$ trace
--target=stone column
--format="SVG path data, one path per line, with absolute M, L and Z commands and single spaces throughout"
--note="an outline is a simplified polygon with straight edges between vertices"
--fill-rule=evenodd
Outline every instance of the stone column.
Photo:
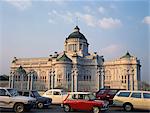
M 74 71 L 72 69 L 71 78 L 71 92 L 74 92 Z
M 68 78 L 68 72 L 66 70 L 66 78 L 65 76 L 66 82 L 66 87 L 68 91 L 68 83 L 69 85 L 68 81 L 69 83 Z
M 12 76 L 11 81 L 11 88 L 14 88 L 14 73 L 12 73 L 12 74 L 11 78 Z
M 52 90 L 54 87 L 54 77 L 55 76 L 51 75 L 51 78 L 52 82 L 51 80 L 52 86 Z
M 21 72 L 21 82 L 20 80 L 21 84 L 21 92 L 23 89 L 23 74 Z
M 51 72 L 51 87 L 53 90 L 54 86 L 54 72 Z
M 127 86 L 128 90 L 130 90 L 130 77 L 129 70 L 127 70 L 127 84 L 128 88 Z
M 132 69 L 131 72 L 131 90 L 134 90 L 134 69 Z
M 31 76 L 31 79 L 30 90 L 33 90 L 33 74 L 32 72 L 30 78 Z
M 48 75 L 48 91 L 51 87 L 50 88 L 51 81 L 51 70 Z
M 101 70 L 101 88 L 104 88 L 104 67 L 102 67 Z
M 30 73 L 28 73 L 27 77 L 28 75 L 28 77 L 27 90 L 30 90 Z
M 101 89 L 100 88 L 100 70 L 98 66 L 97 68 L 97 74 L 96 72 L 97 76 L 97 79 L 96 77 L 97 83 L 97 90 Z
M 55 73 L 55 71 L 53 71 L 53 81 L 54 87 L 53 85 L 54 89 L 57 85 L 57 79 Z
M 11 88 L 12 76 L 12 72 L 10 72 L 9 81 L 9 88 Z
M 75 69 L 74 76 L 74 91 L 77 92 L 78 90 L 78 71 L 79 70 Z

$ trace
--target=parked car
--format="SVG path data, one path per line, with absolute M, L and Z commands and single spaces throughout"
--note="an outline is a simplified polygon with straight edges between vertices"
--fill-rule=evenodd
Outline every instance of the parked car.
M 26 109 L 26 111 L 30 111 L 31 107 L 32 109 L 34 105 L 35 105 L 36 101 L 36 99 L 31 97 L 21 96 L 20 97 L 16 89 L 8 88 L 4 88 L 0 87 L 0 108 L 10 108 L 15 109 L 13 110 L 17 113 L 21 113 L 25 111 Z
M 101 89 L 97 92 L 96 93 L 96 98 L 101 100 L 105 100 L 109 101 L 109 104 L 113 104 L 113 99 L 115 95 L 120 89 Z
M 52 104 L 62 104 L 63 100 L 67 97 L 67 92 L 66 92 L 62 89 L 51 89 L 47 91 L 42 95 L 42 96 L 50 98 L 52 98 Z
M 150 91 L 119 91 L 115 96 L 113 100 L 114 100 L 114 104 L 115 106 L 119 106 L 123 107 L 125 111 L 130 111 L 134 109 L 137 109 L 150 110 Z
M 101 109 L 102 110 L 107 110 L 108 108 L 108 101 L 96 100 L 95 96 L 91 93 L 89 92 L 73 92 L 69 93 L 65 100 L 63 102 L 63 107 L 65 112 L 68 112 L 72 110 L 82 110 L 89 111 L 93 111 L 93 113 L 99 113 Z
M 39 94 L 38 91 L 34 90 L 30 91 L 19 91 L 19 94 L 24 96 L 28 96 L 31 97 L 36 98 L 36 107 L 42 109 L 40 108 L 49 107 L 51 105 L 52 101 L 52 99 L 50 98 L 44 97 Z

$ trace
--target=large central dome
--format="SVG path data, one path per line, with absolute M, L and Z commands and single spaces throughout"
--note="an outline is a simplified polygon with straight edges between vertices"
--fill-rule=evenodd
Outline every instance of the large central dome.
M 76 38 L 83 39 L 81 40 L 86 40 L 87 42 L 87 40 L 83 34 L 79 32 L 81 31 L 80 30 L 78 26 L 77 25 L 74 29 L 74 32 L 69 35 L 67 39 Z

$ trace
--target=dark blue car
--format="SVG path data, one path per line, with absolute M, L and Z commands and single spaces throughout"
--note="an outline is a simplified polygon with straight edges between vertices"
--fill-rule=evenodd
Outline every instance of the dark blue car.
M 25 96 L 29 96 L 35 98 L 36 98 L 36 107 L 42 109 L 40 108 L 49 107 L 51 105 L 52 101 L 52 99 L 50 98 L 44 97 L 39 94 L 38 91 L 34 90 L 30 91 L 18 91 L 20 95 Z

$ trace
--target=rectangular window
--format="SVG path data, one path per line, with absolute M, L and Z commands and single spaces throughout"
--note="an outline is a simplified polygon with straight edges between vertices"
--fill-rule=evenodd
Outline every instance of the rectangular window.
M 61 93 L 57 91 L 55 91 L 54 90 L 53 95 L 61 95 Z
M 143 97 L 147 99 L 150 99 L 150 93 L 143 93 Z
M 129 97 L 129 96 L 131 92 L 121 92 L 116 96 L 123 97 Z
M 85 75 L 84 77 L 84 81 L 86 79 Z
M 117 90 L 113 89 L 115 90 L 109 90 L 108 94 L 113 95 L 114 95 L 119 91 Z
M 132 93 L 131 97 L 136 98 L 141 98 L 141 93 Z
M 101 90 L 97 93 L 100 94 L 104 94 L 106 90 Z
M 0 89 L 0 96 L 5 96 L 6 95 L 6 91 L 4 89 Z
M 88 81 L 88 77 L 87 75 L 87 79 Z
M 91 81 L 91 76 L 89 76 L 89 80 Z
M 52 95 L 52 91 L 48 91 L 47 90 L 46 95 Z
M 71 99 L 78 99 L 78 95 L 77 94 L 73 94 L 71 97 Z
M 82 94 L 78 94 L 78 99 L 84 99 L 84 95 Z

